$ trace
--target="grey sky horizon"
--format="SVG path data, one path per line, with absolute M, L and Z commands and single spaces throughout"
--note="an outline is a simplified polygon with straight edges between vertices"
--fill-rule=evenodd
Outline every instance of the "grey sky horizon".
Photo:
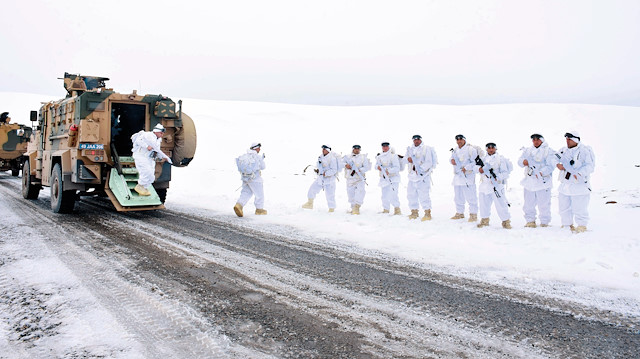
M 64 94 L 60 77 L 66 72 L 109 77 L 109 86 L 120 92 L 159 93 L 174 97 L 332 105 L 380 105 L 417 103 L 462 105 L 535 102 L 554 103 L 578 103 L 640 106 L 640 0 L 499 1 L 442 0 L 426 1 L 327 0 L 323 1 L 284 0 L 264 1 L 110 1 L 106 2 L 27 0 L 4 4 L 3 29 L 0 36 L 2 54 L 0 92 Z

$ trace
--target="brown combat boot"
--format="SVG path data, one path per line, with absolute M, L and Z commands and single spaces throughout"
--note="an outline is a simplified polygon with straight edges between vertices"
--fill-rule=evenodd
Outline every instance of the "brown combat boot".
M 394 211 L 394 215 L 400 215 L 402 214 L 401 211 L 400 207 L 395 207 Z
M 502 221 L 502 227 L 506 229 L 512 229 L 512 228 L 510 220 L 504 220 L 506 221 Z
M 313 209 L 313 204 L 314 200 L 313 198 L 309 198 L 307 202 L 302 205 L 302 208 L 305 209 Z
M 535 221 L 531 221 L 533 222 L 527 222 L 524 227 L 529 228 L 536 228 L 537 226 Z
M 469 217 L 468 222 L 476 222 L 477 220 L 477 214 L 475 213 L 470 213 Z
M 432 219 L 431 212 L 430 208 L 429 210 L 425 210 L 425 213 L 421 220 L 422 221 L 428 221 Z
M 453 219 L 452 220 L 462 219 L 464 218 L 464 214 L 462 213 L 454 213 L 456 214 L 449 219 Z
M 267 215 L 267 210 L 263 209 L 256 209 L 255 212 L 256 215 Z
M 415 209 L 413 209 L 412 208 L 411 213 L 408 217 L 410 219 L 417 219 L 419 216 L 419 210 Z
M 359 215 L 360 213 L 359 208 L 360 210 L 360 206 L 359 204 L 355 204 L 351 212 L 351 214 L 355 215 Z
M 236 203 L 234 207 L 233 206 L 234 211 L 238 217 L 243 217 L 243 206 L 238 203 Z
M 141 196 L 149 196 L 152 194 L 147 189 L 139 184 L 137 184 L 134 188 L 135 191 Z
M 379 213 L 384 214 L 389 214 L 390 212 L 390 210 L 388 209 L 383 209 L 383 211 Z
M 487 226 L 489 226 L 489 218 L 482 218 L 480 222 L 477 226 L 477 228 L 481 228 Z
M 328 212 L 331 213 L 332 213 L 336 210 L 333 208 L 329 208 Z
M 583 233 L 587 231 L 587 227 L 583 225 L 580 225 L 571 230 L 573 231 L 572 232 L 577 234 L 578 233 Z

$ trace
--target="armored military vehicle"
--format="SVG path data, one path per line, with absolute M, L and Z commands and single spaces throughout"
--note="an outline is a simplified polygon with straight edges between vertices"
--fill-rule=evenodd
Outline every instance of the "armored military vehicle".
M 138 95 L 135 90 L 128 94 L 117 93 L 104 85 L 108 78 L 65 73 L 63 80 L 67 95 L 64 99 L 45 103 L 38 112 L 31 111 L 32 122 L 37 119 L 38 123 L 26 153 L 28 160 L 23 164 L 22 193 L 25 199 L 36 199 L 42 186 L 49 186 L 51 193 L 51 207 L 54 212 L 65 213 L 71 212 L 79 196 L 107 195 L 118 211 L 138 211 L 164 208 L 164 203 L 171 178 L 172 165 L 167 162 L 156 162 L 155 179 L 150 196 L 141 196 L 133 190 L 137 182 L 138 175 L 132 155 L 132 135 L 142 130 L 148 131 L 161 122 L 166 129 L 160 148 L 172 159 L 173 166 L 186 167 L 194 157 L 196 146 L 196 130 L 192 119 L 182 111 L 182 101 L 175 102 L 169 98 L 161 95 Z
M 8 122 L 10 118 L 7 112 L 3 112 L 0 118 L 0 171 L 6 171 L 11 170 L 11 174 L 14 176 L 18 176 L 23 162 L 23 156 L 27 149 L 28 142 L 32 132 L 30 127 L 20 124 Z

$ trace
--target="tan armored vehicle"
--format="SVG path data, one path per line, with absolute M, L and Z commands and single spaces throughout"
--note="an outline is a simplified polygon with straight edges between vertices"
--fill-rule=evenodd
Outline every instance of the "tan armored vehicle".
M 30 127 L 15 123 L 11 123 L 8 112 L 3 112 L 0 116 L 0 171 L 6 171 L 11 170 L 12 176 L 18 176 L 23 160 L 23 156 L 27 149 L 27 145 L 32 132 Z
M 68 93 L 65 99 L 45 103 L 38 112 L 31 111 L 32 122 L 37 118 L 38 124 L 32 137 L 26 154 L 28 158 L 23 167 L 22 190 L 25 199 L 36 199 L 43 185 L 51 188 L 51 207 L 54 212 L 67 213 L 72 211 L 79 196 L 88 195 L 107 195 L 118 211 L 162 209 L 171 177 L 172 165 L 167 162 L 156 162 L 155 177 L 151 196 L 141 196 L 133 190 L 139 178 L 132 155 L 132 135 L 142 130 L 148 131 L 160 122 L 166 129 L 160 148 L 172 159 L 173 166 L 186 167 L 194 157 L 196 146 L 196 132 L 193 120 L 182 111 L 181 100 L 177 104 L 169 98 L 161 95 L 138 95 L 135 90 L 129 94 L 119 94 L 104 85 L 108 78 L 91 76 L 64 74 L 64 86 Z

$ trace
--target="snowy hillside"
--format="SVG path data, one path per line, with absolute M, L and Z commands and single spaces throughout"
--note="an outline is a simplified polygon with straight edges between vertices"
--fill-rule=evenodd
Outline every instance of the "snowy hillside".
M 640 108 L 586 105 L 534 104 L 463 106 L 410 105 L 373 107 L 329 107 L 263 103 L 210 101 L 183 99 L 183 110 L 196 121 L 199 142 L 195 159 L 188 168 L 175 168 L 167 199 L 167 208 L 215 216 L 251 227 L 278 233 L 294 234 L 305 240 L 392 256 L 445 272 L 582 303 L 633 315 L 640 315 L 640 237 L 635 229 L 640 207 L 640 160 L 635 149 L 635 138 L 640 129 Z M 580 131 L 583 143 L 593 147 L 596 157 L 596 170 L 592 178 L 591 217 L 587 233 L 576 235 L 560 228 L 555 187 L 552 202 L 552 228 L 523 229 L 521 168 L 515 167 L 507 187 L 514 229 L 503 230 L 493 209 L 490 228 L 479 229 L 473 224 L 449 219 L 454 212 L 451 166 L 448 161 L 455 134 L 463 133 L 471 144 L 497 143 L 499 152 L 516 163 L 521 147 L 531 145 L 530 134 L 542 133 L 554 150 L 565 145 L 563 134 L 574 129 Z M 309 211 L 301 208 L 314 175 L 306 166 L 314 164 L 323 143 L 346 155 L 355 143 L 373 160 L 383 141 L 389 141 L 398 153 L 404 153 L 414 134 L 421 134 L 425 143 L 435 148 L 440 161 L 432 179 L 433 222 L 407 220 L 406 171 L 399 190 L 403 216 L 382 215 L 377 173 L 369 172 L 367 193 L 360 217 L 348 214 L 344 177 L 337 185 L 337 211 L 329 214 L 322 192 L 317 198 L 315 209 Z M 236 218 L 232 209 L 239 194 L 240 179 L 233 159 L 243 153 L 252 141 L 262 142 L 267 168 L 264 172 L 267 216 L 254 216 L 252 202 L 245 207 L 246 218 Z M 3 112 L 11 102 L 11 116 L 18 122 L 26 122 L 29 109 L 37 109 L 40 101 L 49 98 L 29 95 L 0 93 L 0 102 Z

